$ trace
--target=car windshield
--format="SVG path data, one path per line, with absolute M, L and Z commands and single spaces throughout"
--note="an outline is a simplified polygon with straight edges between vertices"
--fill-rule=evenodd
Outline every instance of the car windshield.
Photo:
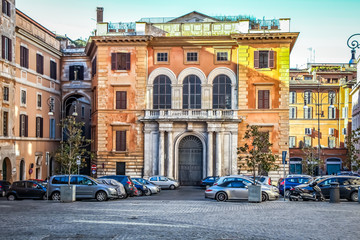
M 175 181 L 175 180 L 171 178 L 167 178 L 170 179 L 168 180 Z
M 89 176 L 86 177 L 90 179 L 93 181 L 98 184 L 103 184 L 101 182 L 96 179 L 93 178 Z

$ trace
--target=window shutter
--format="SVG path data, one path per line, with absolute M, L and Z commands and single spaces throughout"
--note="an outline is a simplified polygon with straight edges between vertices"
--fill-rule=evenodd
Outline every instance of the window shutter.
M 84 66 L 80 66 L 80 67 L 79 71 L 80 69 L 79 76 L 79 80 L 84 80 Z
M 269 90 L 264 90 L 264 101 L 263 105 L 265 109 L 269 109 L 269 101 L 270 103 L 269 98 Z
M 19 126 L 20 126 L 19 130 L 19 134 L 20 138 L 22 135 L 22 124 L 23 114 L 20 114 L 20 118 L 18 119 L 20 119 L 20 123 Z
M 122 109 L 126 109 L 127 107 L 127 93 L 126 91 L 122 91 L 121 93 L 120 100 L 121 101 L 120 104 L 120 108 Z
M 25 51 L 24 50 L 25 48 L 21 46 L 20 47 L 20 66 L 25 67 L 25 63 L 24 59 L 25 55 L 24 57 Z
M 5 59 L 5 54 L 6 56 L 5 51 L 5 36 L 2 36 L 2 58 Z
M 54 73 L 53 74 L 55 81 L 57 78 L 57 63 L 55 62 L 53 62 L 54 67 L 53 68 Z
M 120 131 L 116 131 L 116 151 L 120 151 L 121 147 L 119 146 L 121 146 L 120 142 L 121 136 L 120 132 L 121 133 Z
M 29 68 L 29 59 L 28 50 L 29 49 L 25 48 L 25 54 L 26 52 L 25 57 L 25 62 L 26 68 Z
M 117 54 L 116 53 L 112 53 L 111 56 L 111 70 L 116 70 L 116 56 Z
M 27 115 L 23 115 L 25 116 L 25 137 L 28 137 L 28 116 Z
M 39 66 L 40 66 L 39 59 L 39 54 L 37 54 L 36 57 L 36 70 L 39 74 L 40 69 Z
M 254 51 L 254 68 L 259 68 L 259 51 Z
M 8 60 L 11 61 L 12 61 L 12 40 L 10 39 L 8 39 Z
M 9 2 L 7 4 L 7 14 L 10 18 L 11 16 L 11 9 L 10 8 L 11 6 Z
M 43 138 L 43 118 L 40 118 L 40 137 Z
M 131 60 L 130 53 L 127 53 L 126 56 L 126 70 L 130 70 Z
M 258 107 L 259 109 L 263 109 L 264 107 L 263 102 L 264 104 L 264 99 L 263 90 L 259 90 L 258 93 Z
M 269 68 L 275 68 L 275 51 L 269 51 Z
M 69 69 L 69 80 L 74 80 L 74 66 L 70 66 Z
M 2 13 L 6 13 L 6 1 L 4 0 L 2 0 Z
M 120 91 L 116 91 L 116 109 L 120 109 L 121 107 L 121 92 Z
M 121 131 L 120 134 L 121 132 L 120 137 L 120 151 L 126 151 L 126 131 Z

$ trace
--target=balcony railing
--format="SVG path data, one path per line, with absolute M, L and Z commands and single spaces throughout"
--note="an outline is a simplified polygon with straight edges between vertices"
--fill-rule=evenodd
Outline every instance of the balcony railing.
M 193 119 L 191 120 L 197 119 L 201 120 L 214 119 L 238 119 L 237 112 L 233 110 L 206 110 L 194 109 L 191 109 L 187 110 L 145 110 L 145 115 L 144 119 L 148 120 L 157 119 L 171 119 L 184 120 Z

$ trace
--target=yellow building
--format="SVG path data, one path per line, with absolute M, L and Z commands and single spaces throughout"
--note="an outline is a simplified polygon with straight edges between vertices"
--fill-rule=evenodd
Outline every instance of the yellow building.
M 311 173 L 305 168 L 312 163 L 305 161 L 308 157 L 303 149 L 305 147 L 316 148 L 312 150 L 314 158 L 318 159 L 320 154 L 320 166 L 314 166 L 314 174 L 332 174 L 342 169 L 349 167 L 347 162 L 345 162 L 346 155 L 345 140 L 347 132 L 351 130 L 351 101 L 349 84 L 356 76 L 356 70 L 350 67 L 346 64 L 309 64 L 308 69 L 302 70 L 290 70 L 290 77 L 289 108 L 290 128 L 289 137 L 290 159 L 290 173 Z M 320 152 L 318 147 L 320 144 Z

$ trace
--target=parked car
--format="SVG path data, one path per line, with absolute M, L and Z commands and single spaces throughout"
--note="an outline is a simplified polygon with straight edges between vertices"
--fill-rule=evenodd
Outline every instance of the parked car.
M 122 183 L 125 188 L 126 192 L 128 195 L 128 196 L 132 197 L 137 195 L 137 190 L 132 180 L 129 176 L 123 175 L 111 175 L 107 176 L 104 176 L 100 177 L 100 179 L 104 178 L 105 179 L 112 179 L 116 180 L 121 183 Z
M 246 181 L 231 180 L 233 181 L 226 181 L 218 185 L 212 186 L 205 190 L 205 198 L 210 198 L 218 200 L 216 201 L 239 200 L 248 200 L 248 186 L 253 184 Z M 261 185 L 262 201 L 275 200 L 279 198 L 279 193 L 273 191 L 265 185 Z
M 5 196 L 8 189 L 11 185 L 11 183 L 7 181 L 1 180 L 0 183 L 0 197 L 4 197 Z
M 118 198 L 123 199 L 128 197 L 128 196 L 124 187 L 121 183 L 113 179 L 96 179 L 103 184 L 110 185 L 110 186 L 114 186 L 117 192 L 118 196 Z
M 12 184 L 9 188 L 7 192 L 6 196 L 9 201 L 12 201 L 18 199 L 41 199 L 45 200 L 47 199 L 46 192 L 46 188 L 42 185 L 34 181 L 17 181 Z
M 161 188 L 157 185 L 143 178 L 132 178 L 132 180 L 135 180 L 145 185 L 146 185 L 146 186 L 151 192 L 153 194 L 159 193 L 161 190 Z
M 98 201 L 105 201 L 109 199 L 113 199 L 119 197 L 115 187 L 103 184 L 95 179 L 91 177 L 83 175 L 71 175 L 70 182 L 71 185 L 76 185 L 76 199 L 89 199 L 94 198 Z M 68 184 L 69 175 L 53 175 L 50 179 L 48 186 L 49 195 L 52 200 L 60 200 L 61 196 L 60 187 Z
M 132 178 L 133 184 L 134 182 L 136 189 L 137 187 L 138 194 L 137 192 L 137 196 L 141 196 L 145 195 L 148 196 L 152 194 L 150 190 L 148 189 L 146 185 L 139 182 L 133 179 Z
M 207 188 L 213 185 L 219 177 L 217 176 L 209 176 L 207 177 L 202 180 L 201 179 L 200 185 L 203 187 L 207 187 Z
M 272 185 L 271 177 L 267 176 L 263 176 L 259 175 L 261 176 L 256 176 L 255 179 L 260 182 L 267 185 Z M 253 176 L 249 177 L 252 179 L 253 179 Z
M 294 187 L 299 185 L 308 183 L 312 181 L 312 177 L 310 176 L 303 176 L 299 177 L 298 176 L 294 177 L 289 177 L 285 178 L 285 182 L 283 179 L 279 184 L 278 188 L 279 190 L 281 195 L 284 195 L 284 183 L 285 185 L 285 196 L 288 197 L 290 193 L 290 189 Z
M 169 189 L 173 190 L 180 186 L 179 182 L 178 181 L 171 178 L 166 177 L 162 176 L 151 176 L 149 179 L 149 181 L 159 186 L 163 189 Z
M 339 176 L 360 176 L 357 172 L 347 171 L 340 171 L 336 174 Z
M 320 187 L 321 191 L 325 198 L 329 198 L 330 197 L 330 193 L 331 183 L 335 182 L 339 183 L 340 198 L 342 199 L 346 199 L 350 201 L 358 201 L 358 190 L 360 186 L 360 177 L 352 176 L 333 176 L 319 181 L 317 185 Z M 295 188 L 301 188 L 303 191 L 308 192 L 312 192 L 312 188 L 307 184 L 303 184 L 305 185 L 300 185 Z

